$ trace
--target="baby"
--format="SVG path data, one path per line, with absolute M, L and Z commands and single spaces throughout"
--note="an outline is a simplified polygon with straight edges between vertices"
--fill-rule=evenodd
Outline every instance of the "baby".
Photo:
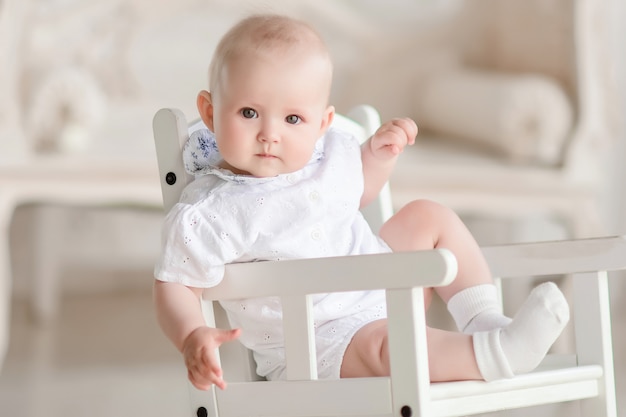
M 376 198 L 404 147 L 414 143 L 418 127 L 408 117 L 386 121 L 362 147 L 350 134 L 331 127 L 335 109 L 329 103 L 333 67 L 327 48 L 318 34 L 304 22 L 278 15 L 250 16 L 233 27 L 220 41 L 211 63 L 209 91 L 201 91 L 196 99 L 199 113 L 209 130 L 195 132 L 184 151 L 188 167 L 196 176 L 167 216 L 163 227 L 163 252 L 155 268 L 155 301 L 158 319 L 165 334 L 183 354 L 190 381 L 198 388 L 227 387 L 214 352 L 222 343 L 238 339 L 254 353 L 258 374 L 269 379 L 285 378 L 285 366 L 281 307 L 278 297 L 222 302 L 234 330 L 210 328 L 204 323 L 199 301 L 203 289 L 220 283 L 227 263 L 448 248 L 457 256 L 459 274 L 451 285 L 437 289 L 461 332 L 427 328 L 431 381 L 509 378 L 536 368 L 569 320 L 569 308 L 561 292 L 552 282 L 535 287 L 513 320 L 503 315 L 486 261 L 474 239 L 455 213 L 432 201 L 414 201 L 401 209 L 375 235 L 358 210 Z M 385 296 L 383 291 L 315 295 L 313 303 L 319 378 L 380 376 L 389 374 Z M 425 290 L 427 305 L 433 291 Z

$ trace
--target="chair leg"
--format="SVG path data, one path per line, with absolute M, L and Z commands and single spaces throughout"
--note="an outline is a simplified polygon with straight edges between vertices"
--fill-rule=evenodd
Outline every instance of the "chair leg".
M 609 301 L 608 276 L 606 272 L 601 271 L 596 273 L 579 274 L 574 277 L 574 303 L 579 307 L 574 317 L 576 340 L 576 348 L 579 365 L 596 364 L 601 364 L 604 370 L 600 388 L 600 396 L 581 401 L 581 416 L 594 416 L 617 417 L 617 410 L 615 392 L 614 365 L 613 359 L 610 308 Z M 581 312 L 581 305 L 585 309 Z
M 215 390 L 217 389 L 215 386 L 211 387 L 209 391 L 202 391 L 198 390 L 189 383 L 191 410 L 191 415 L 195 417 L 219 417 L 219 415 L 217 407 L 216 394 Z

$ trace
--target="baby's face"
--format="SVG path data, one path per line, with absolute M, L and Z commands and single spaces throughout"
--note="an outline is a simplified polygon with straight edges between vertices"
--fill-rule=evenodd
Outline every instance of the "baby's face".
M 223 167 L 238 173 L 261 177 L 270 177 L 296 171 L 304 167 L 311 158 L 316 141 L 321 137 L 333 117 L 333 109 L 327 105 L 331 74 L 328 62 L 318 57 L 310 57 L 303 53 L 296 56 L 284 54 L 276 56 L 267 54 L 254 54 L 250 57 L 234 59 L 224 67 L 217 90 L 212 92 L 213 112 L 213 127 L 219 149 L 224 161 Z

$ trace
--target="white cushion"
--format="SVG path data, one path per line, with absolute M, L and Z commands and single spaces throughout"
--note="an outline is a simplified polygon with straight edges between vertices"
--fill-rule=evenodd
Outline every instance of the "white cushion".
M 556 82 L 544 76 L 533 74 L 523 75 L 496 73 L 471 69 L 459 68 L 434 75 L 417 94 L 417 122 L 420 127 L 435 134 L 450 137 L 483 147 L 497 153 L 509 161 L 517 163 L 534 163 L 549 165 L 559 164 L 573 121 L 573 111 L 570 101 Z

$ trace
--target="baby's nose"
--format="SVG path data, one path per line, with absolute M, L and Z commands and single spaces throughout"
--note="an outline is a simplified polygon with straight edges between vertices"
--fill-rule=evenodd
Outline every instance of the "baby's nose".
M 258 134 L 258 140 L 262 142 L 278 142 L 280 137 L 277 130 L 275 126 L 272 122 L 268 122 L 263 124 L 262 128 Z

